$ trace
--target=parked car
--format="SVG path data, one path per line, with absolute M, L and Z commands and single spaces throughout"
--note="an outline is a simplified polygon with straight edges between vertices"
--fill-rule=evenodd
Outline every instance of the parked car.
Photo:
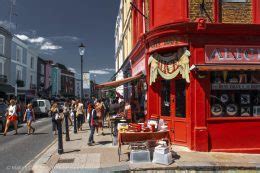
M 37 100 L 33 100 L 32 102 L 34 110 L 36 115 L 48 115 L 49 112 L 51 107 L 50 102 L 49 100 L 43 99 L 35 99 Z

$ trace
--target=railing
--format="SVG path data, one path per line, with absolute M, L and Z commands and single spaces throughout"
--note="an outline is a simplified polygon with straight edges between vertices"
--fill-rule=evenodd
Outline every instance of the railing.
M 7 83 L 7 76 L 5 75 L 0 75 L 0 83 Z

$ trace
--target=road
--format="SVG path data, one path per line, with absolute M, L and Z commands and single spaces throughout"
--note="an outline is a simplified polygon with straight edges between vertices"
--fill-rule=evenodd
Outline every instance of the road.
M 0 172 L 7 173 L 18 172 L 22 169 L 24 169 L 24 166 L 32 160 L 45 148 L 53 142 L 55 138 L 52 134 L 51 127 L 52 127 L 50 118 L 43 118 L 36 121 L 33 125 L 36 129 L 35 134 L 27 136 L 27 128 L 25 124 L 22 124 L 23 127 L 19 128 L 18 135 L 13 135 L 14 131 L 10 132 L 5 136 L 0 135 Z

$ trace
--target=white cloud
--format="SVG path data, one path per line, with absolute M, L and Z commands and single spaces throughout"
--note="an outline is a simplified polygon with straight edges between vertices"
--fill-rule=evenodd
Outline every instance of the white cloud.
M 60 49 L 63 47 L 56 45 L 52 44 L 54 43 L 48 42 L 46 42 L 42 44 L 40 48 L 42 50 L 55 50 Z
M 78 37 L 74 36 L 68 36 L 64 35 L 66 36 L 55 36 L 49 37 L 49 39 L 57 41 L 79 41 L 80 39 Z
M 98 74 L 99 75 L 110 74 L 110 72 L 103 70 L 90 70 L 90 72 L 89 70 L 90 74 Z
M 77 72 L 75 71 L 77 70 L 71 67 L 69 67 L 68 70 L 76 74 Z
M 89 72 L 92 74 L 102 75 L 106 74 L 110 74 L 115 72 L 115 70 L 111 68 L 104 68 L 104 69 L 90 70 Z
M 45 38 L 41 37 L 34 38 L 30 38 L 27 36 L 23 34 L 16 34 L 16 36 L 20 39 L 24 41 L 27 41 L 31 43 L 43 44 L 46 40 Z
M 26 41 L 30 38 L 28 36 L 21 34 L 16 34 L 15 36 L 24 41 Z
M 11 22 L 11 26 L 10 24 L 10 22 L 6 20 L 2 20 L 4 21 L 0 21 L 0 26 L 5 27 L 3 28 L 9 29 L 11 27 L 11 29 L 15 29 L 16 27 L 16 25 L 15 24 Z
M 115 72 L 115 69 L 113 68 L 105 68 L 104 70 L 108 71 Z

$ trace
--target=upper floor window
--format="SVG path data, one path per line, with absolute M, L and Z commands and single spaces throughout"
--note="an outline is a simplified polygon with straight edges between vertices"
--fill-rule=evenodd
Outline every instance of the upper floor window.
M 4 60 L 3 62 L 0 58 L 0 75 L 4 75 Z
M 34 57 L 31 57 L 31 64 L 30 65 L 31 69 L 34 69 Z
M 17 69 L 16 74 L 17 79 L 16 77 L 17 80 L 22 80 L 22 70 L 21 69 Z
M 4 55 L 2 54 L 4 54 L 5 44 L 5 37 L 2 35 L 0 35 L 0 54 Z
M 22 48 L 17 46 L 16 49 L 16 59 L 18 62 L 22 62 L 22 55 L 23 51 L 22 53 Z
M 44 64 L 41 64 L 41 68 L 40 71 L 43 76 L 44 74 Z

